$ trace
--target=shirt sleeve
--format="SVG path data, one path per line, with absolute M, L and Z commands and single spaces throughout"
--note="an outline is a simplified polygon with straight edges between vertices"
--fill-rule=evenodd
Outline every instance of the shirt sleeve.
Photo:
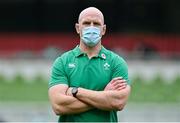
M 113 63 L 112 75 L 112 79 L 116 77 L 124 77 L 122 78 L 126 80 L 128 85 L 132 84 L 131 83 L 129 79 L 128 70 L 128 66 L 124 59 L 120 57 L 117 55 L 114 60 Z
M 49 87 L 51 87 L 58 84 L 67 84 L 68 86 L 68 83 L 67 74 L 66 74 L 62 59 L 60 56 L 59 58 L 57 58 L 53 64 L 52 69 L 52 70 L 49 83 Z

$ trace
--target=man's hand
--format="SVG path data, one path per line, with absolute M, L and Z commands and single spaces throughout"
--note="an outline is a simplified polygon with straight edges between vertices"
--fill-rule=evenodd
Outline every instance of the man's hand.
M 69 87 L 66 92 L 66 95 L 69 96 L 73 96 L 71 90 L 72 92 L 72 87 Z
M 126 88 L 127 85 L 126 80 L 125 80 L 121 77 L 115 77 L 117 78 L 113 78 L 107 85 L 104 90 L 104 91 L 111 90 L 118 90 L 118 91 L 123 89 Z

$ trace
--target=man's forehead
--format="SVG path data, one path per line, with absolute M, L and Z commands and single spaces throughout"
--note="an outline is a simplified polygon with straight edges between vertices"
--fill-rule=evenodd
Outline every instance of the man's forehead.
M 78 19 L 79 23 L 81 20 L 89 17 L 94 18 L 100 18 L 98 19 L 102 20 L 103 24 L 104 22 L 104 18 L 102 12 L 96 8 L 92 7 L 91 7 L 89 8 L 88 8 L 82 11 L 79 16 L 79 21 Z
M 103 22 L 102 18 L 98 15 L 93 15 L 89 14 L 91 15 L 87 15 L 81 18 L 81 22 L 84 21 L 94 21 Z

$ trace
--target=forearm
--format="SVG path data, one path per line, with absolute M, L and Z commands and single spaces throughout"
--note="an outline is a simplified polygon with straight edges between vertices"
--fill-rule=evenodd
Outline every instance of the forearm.
M 128 96 L 130 88 L 131 87 L 127 87 L 127 88 L 120 91 L 94 91 L 86 89 L 80 88 L 78 90 L 77 98 L 82 101 L 93 106 L 102 110 L 121 110 L 124 106 L 126 103 Z
M 84 112 L 91 109 L 92 107 L 89 105 L 73 97 L 66 95 L 66 92 L 68 88 L 68 86 L 63 84 L 59 84 L 54 86 L 49 89 L 49 98 L 51 102 L 52 106 L 52 107 L 54 111 L 57 115 L 72 114 Z
M 112 91 L 94 91 L 81 88 L 79 88 L 78 91 L 77 98 L 82 101 L 87 103 L 97 108 L 104 110 L 112 110 L 113 108 L 113 106 L 112 101 L 114 100 L 112 95 Z
M 83 102 L 73 97 L 64 95 L 61 95 L 61 99 L 57 100 L 58 104 L 57 102 L 58 106 L 58 110 L 59 114 L 63 115 L 66 114 L 74 114 L 84 112 L 90 110 L 92 107 L 90 105 Z

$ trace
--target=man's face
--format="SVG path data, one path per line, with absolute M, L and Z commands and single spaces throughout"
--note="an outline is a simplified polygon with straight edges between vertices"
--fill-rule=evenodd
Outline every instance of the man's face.
M 100 28 L 101 32 L 101 36 L 105 34 L 106 26 L 105 24 L 104 26 L 104 22 L 103 17 L 102 15 L 97 13 L 98 12 L 88 12 L 90 13 L 86 12 L 88 13 L 83 13 L 79 18 L 79 23 L 76 24 L 76 30 L 78 34 L 80 34 L 81 37 L 82 35 L 82 29 L 86 27 L 92 26 Z

